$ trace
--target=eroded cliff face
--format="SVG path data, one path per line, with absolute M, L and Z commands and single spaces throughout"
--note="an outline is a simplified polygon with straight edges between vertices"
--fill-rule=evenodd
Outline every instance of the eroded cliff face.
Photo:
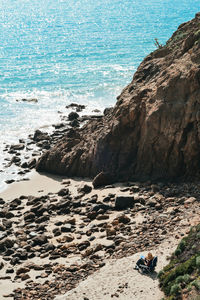
M 91 121 L 79 130 L 71 131 L 53 148 L 45 153 L 38 161 L 37 170 L 70 176 L 80 176 L 93 177 L 101 171 L 105 171 L 115 176 L 116 180 L 141 179 L 160 179 L 175 178 L 181 176 L 189 176 L 198 175 L 200 170 L 200 12 L 189 22 L 182 24 L 163 47 L 153 52 L 145 58 L 134 75 L 132 82 L 122 91 L 113 110 L 101 119 Z

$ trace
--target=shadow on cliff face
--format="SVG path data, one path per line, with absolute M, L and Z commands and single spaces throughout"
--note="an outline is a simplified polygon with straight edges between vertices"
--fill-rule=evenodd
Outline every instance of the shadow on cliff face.
M 89 121 L 84 127 L 75 130 L 72 136 L 67 134 L 53 148 L 48 151 L 39 159 L 36 170 L 71 176 L 93 177 L 102 171 L 112 174 L 116 180 L 123 180 L 138 179 L 143 180 L 150 179 L 173 179 L 179 177 L 192 177 L 198 175 L 200 170 L 200 59 L 200 12 L 192 20 L 181 25 L 164 46 L 148 55 L 140 65 L 134 76 L 132 81 L 121 93 L 113 110 L 109 112 L 102 118 Z

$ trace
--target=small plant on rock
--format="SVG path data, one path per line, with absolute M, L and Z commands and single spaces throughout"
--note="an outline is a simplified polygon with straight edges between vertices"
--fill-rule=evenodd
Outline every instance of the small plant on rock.
M 154 40 L 154 45 L 159 49 L 161 49 L 163 47 L 162 43 L 161 45 L 156 37 Z

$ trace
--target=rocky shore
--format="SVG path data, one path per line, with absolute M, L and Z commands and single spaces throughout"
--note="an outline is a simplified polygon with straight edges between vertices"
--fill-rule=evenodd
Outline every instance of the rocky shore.
M 150 182 L 143 183 L 133 182 L 112 185 L 99 189 L 93 189 L 91 181 L 85 182 L 70 180 L 61 180 L 59 192 L 38 196 L 21 195 L 19 198 L 0 200 L 1 210 L 0 216 L 1 220 L 0 235 L 1 275 L 0 279 L 2 287 L 1 291 L 7 298 L 22 299 L 54 299 L 56 295 L 63 294 L 72 289 L 81 281 L 104 266 L 110 259 L 120 258 L 151 249 L 155 250 L 173 235 L 178 241 L 191 226 L 199 222 L 200 211 L 199 206 L 200 193 L 199 184 L 186 184 L 176 185 L 171 183 L 165 184 L 159 183 L 155 185 Z M 8 295 L 5 288 L 9 281 L 16 288 Z
M 63 136 L 68 135 L 73 135 L 77 128 L 81 127 L 88 121 L 102 118 L 101 112 L 97 109 L 93 111 L 90 115 L 83 113 L 87 113 L 86 106 L 74 103 L 71 103 L 65 107 L 67 112 L 60 114 L 60 122 L 55 124 L 47 128 L 42 128 L 38 129 L 34 132 L 28 135 L 28 137 L 23 139 L 19 139 L 18 143 L 12 144 L 6 144 L 3 151 L 4 156 L 4 160 L 1 167 L 0 172 L 7 172 L 9 175 L 9 179 L 5 180 L 6 184 L 10 184 L 16 181 L 28 180 L 28 174 L 36 167 L 36 163 L 39 157 L 49 149 L 54 147 L 54 146 Z M 22 99 L 23 101 L 26 99 Z
M 37 165 L 37 170 L 70 176 L 82 176 L 93 177 L 103 171 L 109 173 L 113 180 L 170 180 L 175 180 L 179 177 L 190 179 L 199 176 L 199 147 L 200 143 L 199 132 L 199 122 L 200 108 L 199 104 L 200 92 L 200 70 L 199 66 L 200 58 L 200 13 L 197 13 L 194 19 L 181 25 L 164 46 L 149 54 L 140 65 L 133 77 L 132 81 L 121 93 L 114 108 L 106 110 L 104 117 L 97 120 L 92 120 L 80 129 L 75 131 L 71 135 L 67 134 L 51 149 L 41 157 Z

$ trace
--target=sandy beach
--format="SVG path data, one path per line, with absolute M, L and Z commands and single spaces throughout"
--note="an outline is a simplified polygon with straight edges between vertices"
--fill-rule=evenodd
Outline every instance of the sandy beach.
M 57 192 L 62 186 L 62 181 L 64 177 L 53 175 L 44 174 L 40 174 L 37 172 L 33 170 L 29 175 L 27 180 L 22 181 L 18 182 L 15 182 L 7 186 L 7 188 L 0 193 L 0 197 L 6 200 L 13 199 L 21 196 L 22 195 L 28 196 L 29 195 L 37 196 L 40 195 L 40 196 L 53 192 Z
M 196 199 L 189 196 L 180 201 L 189 186 L 185 184 L 179 196 L 169 198 L 162 195 L 170 186 L 162 186 L 159 191 L 153 192 L 151 185 L 133 182 L 127 183 L 119 183 L 102 188 L 94 189 L 90 180 L 76 179 L 71 179 L 43 174 L 32 171 L 29 181 L 23 181 L 11 184 L 7 189 L 0 194 L 3 215 L 1 228 L 5 230 L 0 242 L 8 240 L 13 242 L 12 247 L 1 254 L 3 266 L 0 272 L 0 299 L 28 299 L 38 299 L 42 297 L 46 299 L 88 299 L 93 300 L 114 298 L 125 299 L 148 299 L 149 295 L 155 299 L 160 299 L 163 295 L 159 289 L 156 274 L 152 276 L 144 276 L 133 269 L 138 257 L 150 250 L 158 257 L 157 273 L 167 262 L 167 256 L 171 254 L 184 234 L 190 227 L 199 221 L 199 207 Z M 134 204 L 132 208 L 116 209 L 116 199 L 119 195 L 123 200 L 132 197 Z M 176 201 L 182 202 L 178 211 L 174 214 L 176 207 Z M 172 186 L 176 189 L 180 191 L 178 186 Z M 37 289 L 38 295 L 34 294 Z
M 102 269 L 79 284 L 78 287 L 61 296 L 54 298 L 57 300 L 74 300 L 91 299 L 100 300 L 115 299 L 128 300 L 132 299 L 139 300 L 148 300 L 150 299 L 159 300 L 165 296 L 160 290 L 157 275 L 160 270 L 168 263 L 167 258 L 175 249 L 177 245 L 177 240 L 172 239 L 163 243 L 156 249 L 152 250 L 153 255 L 158 256 L 158 264 L 154 273 L 148 275 L 139 273 L 138 271 L 134 269 L 135 264 L 141 255 L 147 255 L 147 250 L 141 253 L 137 253 L 131 256 L 116 260 L 109 260 Z

